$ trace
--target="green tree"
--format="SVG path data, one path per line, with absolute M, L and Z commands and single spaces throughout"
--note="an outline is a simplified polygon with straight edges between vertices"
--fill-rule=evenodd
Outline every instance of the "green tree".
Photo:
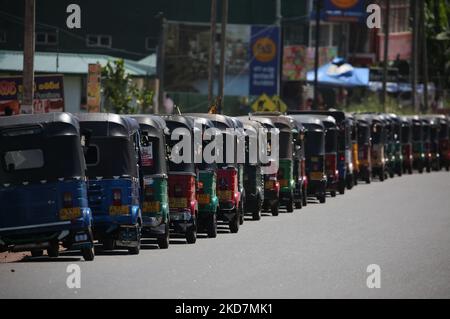
M 113 66 L 109 61 L 102 69 L 102 82 L 103 94 L 105 98 L 105 109 L 109 112 L 113 112 L 119 114 L 133 114 L 139 111 L 144 112 L 148 112 L 152 110 L 150 108 L 153 103 L 153 98 L 154 92 L 146 88 L 140 89 L 134 84 L 130 75 L 126 73 L 125 64 L 123 59 L 118 59 L 113 62 Z

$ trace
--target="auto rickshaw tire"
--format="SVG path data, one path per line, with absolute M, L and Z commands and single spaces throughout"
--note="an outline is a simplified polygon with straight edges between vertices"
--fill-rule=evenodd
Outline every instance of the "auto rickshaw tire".
M 128 248 L 128 251 L 130 255 L 138 255 L 140 252 L 140 243 L 137 243 L 139 244 L 136 247 L 132 247 Z
M 295 209 L 302 209 L 303 205 L 303 197 L 300 201 L 296 201 L 295 204 Z
M 294 211 L 294 200 L 292 196 L 287 204 L 286 209 L 288 213 L 293 213 Z
M 51 243 L 49 247 L 47 249 L 47 255 L 52 258 L 57 258 L 59 255 L 59 243 Z
M 85 261 L 93 261 L 95 257 L 94 249 L 93 245 L 92 247 L 84 247 L 81 249 L 81 253 Z
M 342 195 L 346 194 L 345 193 L 345 186 L 342 182 L 342 186 L 341 184 L 339 188 L 339 193 Z
M 326 203 L 326 197 L 325 193 L 319 196 L 318 197 L 319 202 L 322 204 Z
M 271 205 L 271 210 L 272 216 L 278 216 L 279 214 L 279 203 L 277 200 L 275 203 Z
M 409 169 L 408 167 L 408 174 L 410 175 L 414 174 L 413 173 L 411 166 Z
M 197 239 L 197 225 L 195 221 L 194 220 L 194 225 L 187 228 L 185 236 L 187 244 L 195 244 Z
M 336 191 L 331 191 L 330 193 L 331 197 L 336 197 L 337 194 Z
M 243 206 L 243 204 L 240 204 L 239 213 L 239 224 L 242 225 L 244 224 L 245 214 Z M 242 200 L 241 201 L 242 203 Z
M 103 250 L 114 250 L 115 248 L 115 240 L 112 238 L 106 238 L 102 240 L 102 246 Z
M 450 169 L 450 166 L 448 164 L 446 167 L 446 168 L 447 173 Z
M 382 182 L 384 182 L 385 178 L 385 173 L 383 172 L 381 172 L 379 176 L 379 180 Z
M 255 211 L 252 212 L 252 219 L 256 221 L 260 220 L 261 218 L 261 208 L 258 209 L 258 207 L 256 207 Z
M 35 249 L 31 250 L 31 256 L 34 257 L 42 257 L 43 255 L 43 250 L 41 249 Z
M 165 234 L 162 236 L 157 238 L 157 243 L 159 248 L 162 249 L 168 249 L 170 244 L 170 232 L 169 225 L 167 222 L 165 225 Z
M 231 233 L 238 233 L 240 224 L 239 221 L 239 216 L 237 212 L 229 222 L 229 228 Z
M 207 232 L 208 238 L 216 238 L 217 236 L 217 214 L 215 213 L 213 213 L 210 217 L 208 221 L 208 225 Z
M 302 203 L 303 207 L 306 207 L 307 205 L 307 199 L 308 199 L 306 191 L 303 193 L 302 199 Z

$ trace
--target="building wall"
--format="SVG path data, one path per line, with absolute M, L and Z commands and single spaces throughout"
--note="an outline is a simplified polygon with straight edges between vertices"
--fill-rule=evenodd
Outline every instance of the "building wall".
M 83 91 L 82 84 L 82 75 L 64 75 L 64 90 L 65 112 L 71 112 L 76 113 L 80 112 L 81 99 L 82 93 L 83 95 L 82 89 Z

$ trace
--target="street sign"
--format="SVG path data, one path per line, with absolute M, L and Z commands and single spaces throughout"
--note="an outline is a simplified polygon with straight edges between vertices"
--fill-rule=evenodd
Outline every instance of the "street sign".
M 262 94 L 259 98 L 254 101 L 251 107 L 254 112 L 272 112 L 277 111 L 277 106 L 270 97 L 266 94 Z
M 276 105 L 276 111 L 278 111 L 283 112 L 283 113 L 287 111 L 288 107 L 280 97 L 276 95 L 275 94 L 272 98 L 273 103 Z

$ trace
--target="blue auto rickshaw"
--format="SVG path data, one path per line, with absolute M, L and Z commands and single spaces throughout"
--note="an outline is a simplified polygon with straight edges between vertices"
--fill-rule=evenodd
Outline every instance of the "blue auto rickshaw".
M 45 248 L 49 257 L 59 256 L 60 245 L 71 250 L 80 250 L 84 259 L 89 262 L 94 259 L 92 224 L 92 215 L 88 203 L 83 146 L 87 141 L 87 136 L 81 134 L 78 121 L 75 117 L 67 113 L 53 113 L 34 115 L 22 115 L 0 118 L 0 247 L 0 251 L 30 251 L 33 257 L 42 256 Z
M 142 222 L 141 205 L 140 195 L 142 183 L 139 166 L 140 162 L 140 142 L 139 125 L 134 119 L 114 114 L 102 113 L 86 113 L 77 115 L 80 121 L 81 128 L 90 133 L 90 143 L 86 155 L 88 183 L 88 193 L 89 205 L 93 213 L 94 223 L 94 238 L 101 242 L 105 250 L 126 249 L 132 254 L 139 254 Z

